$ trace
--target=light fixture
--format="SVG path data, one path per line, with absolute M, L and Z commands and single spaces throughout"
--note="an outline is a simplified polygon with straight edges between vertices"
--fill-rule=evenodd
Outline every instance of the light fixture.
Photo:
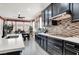
M 22 18 L 22 19 L 26 17 L 22 17 L 20 14 L 20 12 L 18 12 L 18 18 Z

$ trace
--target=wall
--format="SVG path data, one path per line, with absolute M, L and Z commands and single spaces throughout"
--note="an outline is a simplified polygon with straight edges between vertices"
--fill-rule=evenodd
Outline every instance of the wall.
M 74 36 L 79 36 L 79 22 L 75 22 L 73 23 L 71 22 L 72 18 L 70 17 L 66 19 L 64 19 L 58 23 L 60 24 L 56 26 L 51 25 L 53 26 L 52 27 L 48 27 L 48 34 L 61 36 L 67 37 Z

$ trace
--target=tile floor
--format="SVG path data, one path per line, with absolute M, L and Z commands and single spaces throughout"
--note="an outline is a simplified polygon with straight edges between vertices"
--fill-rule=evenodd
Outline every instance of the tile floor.
M 48 53 L 43 50 L 35 41 L 34 39 L 30 39 L 29 42 L 27 39 L 25 42 L 25 46 L 26 46 L 22 52 L 21 55 L 48 55 Z

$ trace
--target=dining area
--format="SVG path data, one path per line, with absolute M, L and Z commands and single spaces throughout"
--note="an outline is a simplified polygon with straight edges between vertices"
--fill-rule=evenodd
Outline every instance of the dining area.
M 26 32 L 23 30 L 23 31 L 19 29 L 19 30 L 14 32 L 16 33 L 14 34 L 21 33 L 22 37 L 23 37 L 23 41 L 27 40 L 25 39 L 30 40 L 30 34 Z
M 1 17 L 1 19 L 3 23 L 0 25 L 4 25 L 2 27 L 2 33 L 3 31 L 2 36 L 3 38 L 9 34 L 22 34 L 23 40 L 24 42 L 27 38 L 27 40 L 30 40 L 30 38 L 33 34 L 33 24 L 32 26 L 33 21 L 30 21 L 19 18 L 13 18 L 5 17 Z

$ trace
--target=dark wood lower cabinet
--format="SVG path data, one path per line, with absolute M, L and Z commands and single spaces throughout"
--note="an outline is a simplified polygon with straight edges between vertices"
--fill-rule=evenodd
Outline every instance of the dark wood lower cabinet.
M 35 39 L 36 41 L 40 46 L 41 47 L 45 50 L 47 50 L 47 41 L 45 35 L 44 37 L 40 35 L 35 35 Z
M 57 48 L 59 47 L 54 46 L 52 47 L 48 47 L 48 51 L 46 51 L 50 54 L 55 55 L 62 55 L 62 53 L 61 49 Z
M 38 44 L 41 45 L 41 40 L 40 36 L 36 35 L 35 34 L 35 39 Z
M 58 41 L 60 40 L 56 40 L 53 38 L 49 38 L 48 43 L 48 51 L 46 51 L 50 54 L 57 55 L 62 55 L 62 40 Z
M 65 50 L 65 55 L 78 55 L 79 53 L 79 44 L 77 43 L 65 41 L 65 48 L 64 46 Z
M 65 55 L 77 55 L 78 53 L 72 50 L 72 51 L 68 49 L 65 49 Z
M 35 35 L 36 42 L 42 47 L 40 48 L 42 48 L 48 53 L 51 55 L 79 55 L 79 44 L 77 43 L 66 41 L 60 39 L 54 38 L 49 37 L 41 35 Z

